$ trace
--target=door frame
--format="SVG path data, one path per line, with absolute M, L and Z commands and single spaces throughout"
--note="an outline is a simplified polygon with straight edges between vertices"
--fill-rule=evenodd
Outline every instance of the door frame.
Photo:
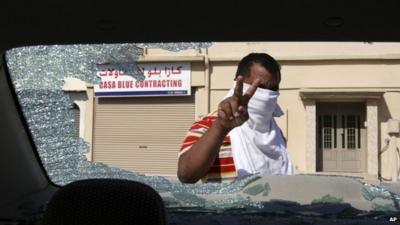
M 378 102 L 382 97 L 385 91 L 352 89 L 343 90 L 337 89 L 300 89 L 299 94 L 305 107 L 305 115 L 306 157 L 307 173 L 316 173 L 317 159 L 317 125 L 316 102 L 365 102 L 366 106 L 367 136 L 367 149 L 366 172 L 364 176 L 367 176 L 372 179 L 378 179 L 378 109 Z

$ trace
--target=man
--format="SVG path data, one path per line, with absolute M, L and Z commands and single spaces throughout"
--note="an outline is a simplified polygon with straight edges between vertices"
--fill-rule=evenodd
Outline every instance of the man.
M 287 154 L 286 142 L 273 117 L 282 116 L 283 112 L 277 104 L 279 85 L 281 79 L 280 66 L 274 58 L 264 53 L 251 53 L 242 59 L 239 64 L 233 86 L 224 100 L 220 102 L 217 110 L 193 124 L 182 145 L 179 155 L 178 170 L 177 174 L 180 181 L 186 183 L 194 183 L 201 179 L 206 182 L 233 180 L 237 177 L 258 173 L 262 175 L 273 174 L 284 174 L 288 175 L 293 173 L 292 166 Z

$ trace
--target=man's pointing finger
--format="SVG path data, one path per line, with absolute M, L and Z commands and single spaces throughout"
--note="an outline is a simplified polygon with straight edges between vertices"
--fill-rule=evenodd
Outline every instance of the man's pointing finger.
M 242 75 L 238 75 L 238 77 L 236 79 L 236 86 L 234 91 L 234 95 L 240 99 L 242 97 L 243 89 L 243 81 L 244 79 Z
M 248 89 L 244 95 L 243 96 L 241 100 L 241 104 L 243 105 L 247 105 L 252 96 L 254 95 L 258 87 L 261 82 L 261 80 L 257 78 Z

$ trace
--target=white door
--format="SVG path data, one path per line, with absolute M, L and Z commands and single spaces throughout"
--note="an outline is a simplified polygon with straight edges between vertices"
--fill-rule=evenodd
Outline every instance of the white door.
M 317 144 L 318 148 L 317 153 L 317 171 L 332 172 L 364 172 L 366 167 L 366 138 L 365 117 L 365 103 L 319 103 L 317 106 Z

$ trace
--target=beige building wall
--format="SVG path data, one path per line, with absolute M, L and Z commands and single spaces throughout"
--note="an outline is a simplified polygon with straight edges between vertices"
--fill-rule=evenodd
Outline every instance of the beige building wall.
M 288 138 L 288 149 L 295 166 L 296 172 L 300 173 L 313 172 L 307 169 L 305 135 L 310 135 L 306 133 L 306 118 L 305 106 L 299 95 L 300 89 L 307 88 L 324 89 L 331 88 L 349 90 L 357 89 L 391 91 L 395 90 L 400 91 L 400 61 L 386 60 L 366 59 L 362 61 L 358 60 L 345 60 L 291 61 L 281 61 L 282 69 L 281 95 L 279 99 L 279 103 L 286 115 L 277 119 L 277 121 L 283 132 Z M 232 60 L 231 62 L 219 62 L 211 63 L 212 67 L 211 80 L 211 109 L 216 109 L 219 102 L 226 94 L 232 83 L 232 80 L 235 73 L 237 62 Z M 382 128 L 388 119 L 391 118 L 388 112 L 399 113 L 400 98 L 396 98 L 393 93 L 386 93 L 380 103 L 378 120 Z M 389 97 L 391 101 L 391 109 L 380 108 Z M 382 173 L 386 173 L 391 171 L 387 167 L 383 166 Z M 386 135 L 385 130 L 381 130 L 380 138 Z M 378 148 L 382 145 L 378 142 Z M 363 98 L 358 101 L 365 101 Z M 393 116 L 393 118 L 400 118 L 400 117 Z M 383 162 L 382 165 L 388 165 Z
M 179 52 L 175 52 L 154 48 L 146 48 L 140 62 L 169 62 L 178 61 L 191 62 L 192 70 L 192 84 L 196 107 L 195 111 L 196 117 L 203 116 L 216 109 L 218 104 L 226 94 L 232 83 L 239 60 L 250 52 L 266 52 L 278 60 L 282 66 L 282 79 L 279 103 L 286 115 L 276 119 L 288 141 L 289 154 L 294 164 L 296 173 L 304 173 L 315 172 L 315 168 L 309 165 L 310 158 L 307 146 L 312 146 L 307 141 L 308 135 L 306 104 L 299 94 L 303 90 L 334 90 L 345 93 L 342 97 L 349 92 L 384 92 L 383 97 L 377 100 L 377 106 L 370 105 L 372 113 L 376 108 L 377 114 L 376 146 L 372 140 L 369 151 L 377 152 L 386 146 L 386 141 L 389 137 L 386 128 L 386 121 L 391 118 L 400 119 L 400 43 L 324 43 L 314 42 L 310 43 L 300 42 L 285 43 L 281 42 L 244 42 L 240 43 L 215 43 L 210 47 L 201 51 L 191 49 Z M 373 155 L 371 163 L 376 159 L 377 165 L 369 165 L 368 168 L 378 168 L 383 177 L 390 178 L 390 156 L 386 151 L 380 157 Z M 371 102 L 366 98 L 360 97 L 352 101 Z M 374 136 L 373 131 L 369 131 L 369 138 Z M 309 113 L 314 111 L 311 106 Z M 400 143 L 400 139 L 398 137 L 396 142 Z
M 384 94 L 384 100 L 380 101 L 378 106 L 379 112 L 378 111 L 379 117 L 379 122 L 378 127 L 380 131 L 380 136 L 379 134 L 381 150 L 385 150 L 387 146 L 388 148 L 390 137 L 388 134 L 388 125 L 387 120 L 390 118 L 400 119 L 400 90 L 390 90 Z M 381 176 L 385 180 L 391 180 L 391 167 L 393 155 L 389 150 L 382 152 L 380 159 Z M 396 145 L 400 147 L 400 139 L 398 136 Z
M 92 152 L 93 129 L 93 115 L 94 101 L 92 101 L 94 98 L 94 92 L 93 85 L 89 84 L 91 85 L 87 85 L 87 95 L 88 99 L 86 108 L 85 113 L 86 120 L 85 121 L 85 127 L 84 140 L 88 142 L 90 147 L 88 152 L 86 156 L 89 161 L 91 161 L 93 157 Z
M 93 114 L 94 92 L 92 84 L 87 84 L 83 81 L 79 79 L 71 77 L 64 78 L 64 84 L 62 88 L 63 91 L 67 92 L 73 101 L 78 107 L 80 111 L 80 120 L 79 137 L 84 139 L 90 146 L 86 156 L 88 160 L 92 160 L 92 153 L 93 119 Z

